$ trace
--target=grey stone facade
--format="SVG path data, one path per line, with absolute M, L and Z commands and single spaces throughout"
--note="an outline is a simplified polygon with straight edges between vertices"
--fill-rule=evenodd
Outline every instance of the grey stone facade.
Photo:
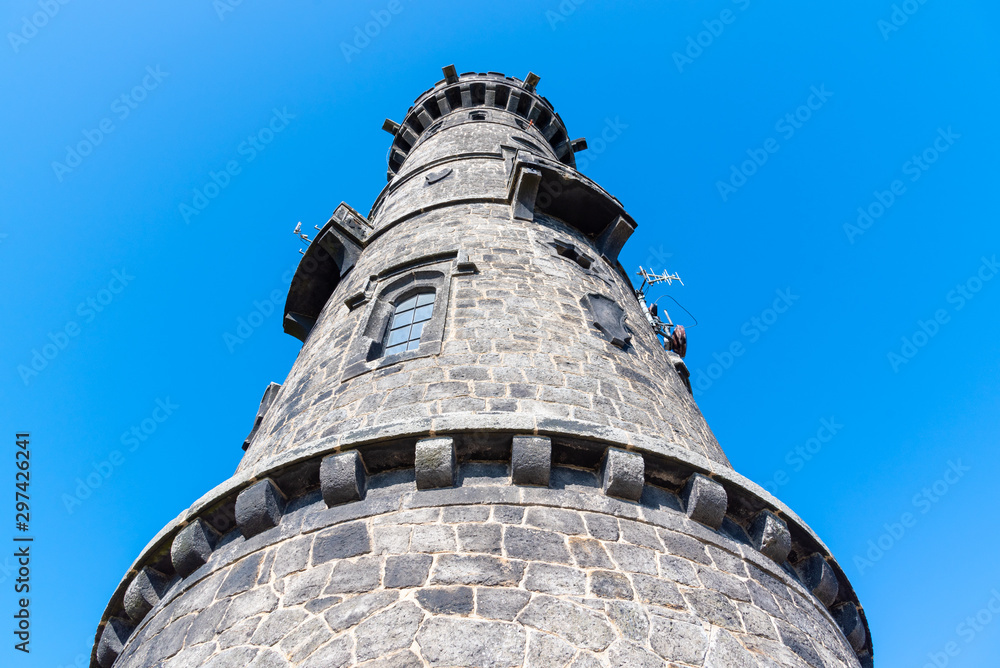
M 573 153 L 586 143 L 570 140 L 560 118 L 535 89 L 537 76 L 520 80 L 495 74 L 458 74 L 446 67 L 444 80 L 418 98 L 401 123 L 385 122 L 393 137 L 387 184 L 367 218 L 341 204 L 306 253 L 289 293 L 284 328 L 304 344 L 285 382 L 267 387 L 236 475 L 200 499 L 152 540 L 114 593 L 98 629 L 92 665 L 105 668 L 402 666 L 467 667 L 856 667 L 873 665 L 865 614 L 842 570 L 822 542 L 791 510 L 733 470 L 687 390 L 681 358 L 665 351 L 648 324 L 616 255 L 636 224 L 613 197 L 575 170 Z M 396 307 L 417 295 L 434 296 L 418 317 L 396 318 Z

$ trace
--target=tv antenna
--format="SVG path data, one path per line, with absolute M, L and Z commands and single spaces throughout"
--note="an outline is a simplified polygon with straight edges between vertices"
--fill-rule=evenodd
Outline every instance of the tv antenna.
M 635 290 L 635 294 L 651 327 L 656 335 L 663 338 L 663 347 L 676 353 L 682 357 L 686 355 L 687 340 L 684 326 L 673 323 L 666 309 L 664 309 L 661 318 L 657 303 L 648 306 L 646 299 L 646 292 L 648 288 L 661 283 L 665 283 L 669 286 L 675 281 L 679 282 L 683 287 L 684 283 L 677 272 L 672 274 L 665 271 L 661 274 L 649 271 L 640 266 L 637 275 L 642 276 L 643 281 L 639 288 Z
M 312 243 L 307 234 L 301 232 L 302 223 L 299 221 L 294 228 L 293 233 L 294 234 L 306 242 L 307 246 Z M 299 253 L 304 255 L 304 251 L 300 248 Z M 318 227 L 314 226 L 318 231 Z

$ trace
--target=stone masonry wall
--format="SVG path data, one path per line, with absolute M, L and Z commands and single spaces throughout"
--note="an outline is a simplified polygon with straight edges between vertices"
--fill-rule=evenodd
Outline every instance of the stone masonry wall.
M 431 418 L 449 414 L 477 416 L 490 426 L 489 415 L 529 415 L 550 419 L 553 431 L 568 431 L 594 437 L 629 438 L 629 433 L 665 441 L 727 465 L 726 458 L 686 388 L 657 342 L 625 280 L 594 253 L 583 236 L 558 221 L 539 216 L 533 222 L 511 222 L 507 205 L 468 204 L 436 210 L 387 231 L 370 246 L 330 299 L 240 466 L 244 470 L 293 447 L 366 429 L 383 436 L 393 422 L 410 433 L 431 427 Z M 443 347 L 440 355 L 406 361 L 343 381 L 346 351 L 364 326 L 365 308 L 347 309 L 345 298 L 364 289 L 367 278 L 388 266 L 442 251 L 463 249 L 479 270 L 476 274 L 452 277 L 451 294 L 447 309 Z M 607 294 L 625 309 L 632 340 L 628 351 L 613 346 L 590 322 L 580 296 L 589 293 Z M 589 270 L 555 252 L 554 240 L 572 244 L 595 259 Z
M 292 502 L 278 526 L 245 541 L 236 531 L 224 537 L 206 564 L 184 579 L 177 579 L 128 640 L 116 668 L 243 668 L 419 667 L 664 667 L 749 668 L 858 667 L 858 661 L 824 608 L 794 578 L 744 543 L 686 519 L 675 496 L 648 485 L 639 505 L 603 496 L 594 472 L 554 467 L 551 488 L 513 488 L 505 465 L 466 464 L 454 489 L 415 491 L 412 471 L 394 471 L 372 477 L 365 500 L 328 508 L 316 492 Z
M 381 197 L 373 215 L 374 237 L 332 294 L 241 463 L 239 470 L 256 470 L 275 457 L 294 448 L 322 447 L 349 434 L 355 441 L 367 432 L 374 438 L 433 430 L 435 416 L 458 415 L 494 428 L 496 416 L 533 416 L 548 421 L 548 431 L 633 443 L 638 438 L 669 443 L 728 466 L 728 462 L 692 398 L 650 328 L 619 265 L 601 258 L 592 241 L 572 226 L 537 212 L 531 221 L 513 219 L 508 194 L 504 146 L 533 151 L 524 141 L 540 148 L 536 155 L 552 158 L 554 154 L 538 130 L 502 110 L 488 110 L 488 120 L 470 122 L 467 111 L 458 111 L 438 121 L 445 125 L 437 132 L 421 138 Z M 371 279 L 392 267 L 445 252 L 462 253 L 477 271 L 450 277 L 449 303 L 434 306 L 447 309 L 440 354 L 408 360 L 353 377 L 344 372 L 353 361 L 350 354 L 368 324 L 369 308 L 345 306 L 347 299 L 386 282 Z M 632 342 L 625 350 L 615 346 L 596 328 L 582 300 L 588 294 L 606 295 L 625 311 Z M 555 240 L 571 245 L 590 262 L 588 267 L 556 253 Z

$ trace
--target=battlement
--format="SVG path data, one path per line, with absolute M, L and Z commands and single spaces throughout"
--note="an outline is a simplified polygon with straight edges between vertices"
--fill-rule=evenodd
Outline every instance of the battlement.
M 391 180 L 400 170 L 409 154 L 426 132 L 435 132 L 438 119 L 458 111 L 479 108 L 504 110 L 521 118 L 526 125 L 530 125 L 540 131 L 558 159 L 569 167 L 575 167 L 574 152 L 586 144 L 574 146 L 561 119 L 547 99 L 535 92 L 539 77 L 531 73 L 523 80 L 493 72 L 456 74 L 453 66 L 444 68 L 445 78 L 419 96 L 408 110 L 401 124 L 389 121 L 382 127 L 395 135 L 389 152 L 387 180 Z

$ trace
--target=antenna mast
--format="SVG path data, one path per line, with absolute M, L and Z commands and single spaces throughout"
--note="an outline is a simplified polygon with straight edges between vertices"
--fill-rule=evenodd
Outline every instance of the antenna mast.
M 657 304 L 648 305 L 646 301 L 646 289 L 660 283 L 666 283 L 669 287 L 675 280 L 683 286 L 684 284 L 677 271 L 672 274 L 665 271 L 661 274 L 649 271 L 640 266 L 637 275 L 642 276 L 643 281 L 639 288 L 635 290 L 636 297 L 645 314 L 648 321 L 655 334 L 663 339 L 663 347 L 676 353 L 682 357 L 686 354 L 687 339 L 684 326 L 673 323 L 666 309 L 662 310 L 665 321 L 660 317 Z

